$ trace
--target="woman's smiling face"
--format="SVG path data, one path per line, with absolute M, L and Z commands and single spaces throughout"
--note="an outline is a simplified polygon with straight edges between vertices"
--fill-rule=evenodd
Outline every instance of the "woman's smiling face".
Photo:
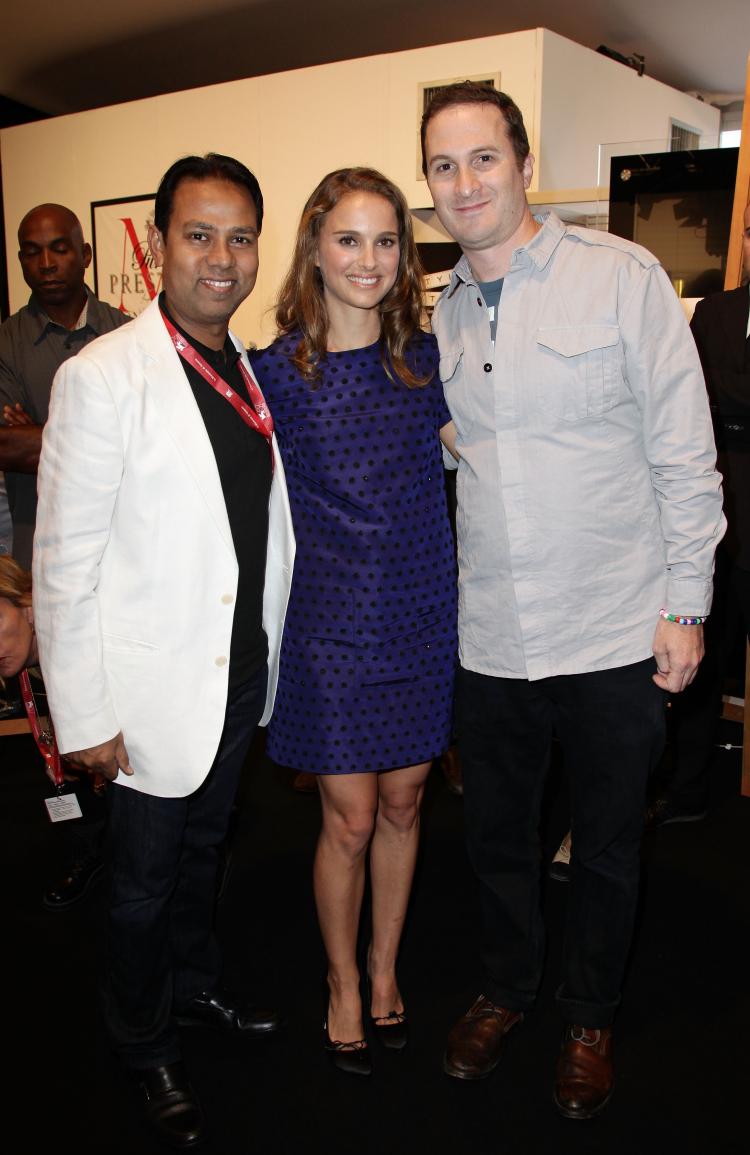
M 400 258 L 398 224 L 395 209 L 384 197 L 374 193 L 358 191 L 346 194 L 325 217 L 320 228 L 316 263 L 322 278 L 326 306 L 330 320 L 352 309 L 375 309 L 394 285 L 398 274 Z

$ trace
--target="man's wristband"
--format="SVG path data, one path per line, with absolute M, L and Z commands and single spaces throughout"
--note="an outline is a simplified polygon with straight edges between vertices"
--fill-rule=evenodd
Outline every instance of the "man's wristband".
M 682 625 L 701 625 L 706 621 L 706 616 L 688 616 L 669 613 L 666 609 L 662 608 L 659 612 L 660 617 L 667 621 Z

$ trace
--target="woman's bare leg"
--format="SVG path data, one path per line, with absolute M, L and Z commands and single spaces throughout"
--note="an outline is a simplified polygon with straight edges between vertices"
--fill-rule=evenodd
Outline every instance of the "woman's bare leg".
M 333 1041 L 352 1042 L 364 1038 L 356 948 L 365 876 L 366 853 L 372 834 L 378 800 L 378 781 L 375 772 L 345 775 L 319 775 L 319 784 L 323 818 L 314 864 L 314 889 L 320 928 L 328 959 L 328 982 L 330 994 L 328 1017 L 329 1036 Z
M 376 1019 L 387 1016 L 391 1011 L 402 1012 L 404 1008 L 396 980 L 396 960 L 411 889 L 419 841 L 420 809 L 425 783 L 431 763 L 419 765 L 382 773 L 378 776 L 378 808 L 370 852 L 370 862 L 372 893 L 372 937 L 368 957 L 368 968 L 372 989 L 371 1015 Z

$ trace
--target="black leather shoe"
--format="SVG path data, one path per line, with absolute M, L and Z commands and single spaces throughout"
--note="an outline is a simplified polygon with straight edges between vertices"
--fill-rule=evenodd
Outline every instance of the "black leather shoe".
M 694 803 L 689 807 L 682 806 L 667 797 L 657 797 L 648 808 L 646 814 L 646 830 L 651 831 L 670 824 L 699 822 L 706 818 L 709 809 L 706 804 Z
M 224 990 L 201 992 L 176 1010 L 175 1017 L 178 1025 L 188 1027 L 206 1027 L 258 1037 L 269 1035 L 278 1030 L 282 1025 L 281 1015 L 276 1011 L 240 1005 L 236 999 Z
M 175 1149 L 184 1150 L 196 1147 L 205 1139 L 204 1120 L 202 1111 L 189 1082 L 182 1061 L 171 1064 L 154 1067 L 137 1072 L 139 1087 L 143 1097 L 147 1119 L 158 1138 Z
M 64 876 L 46 890 L 42 899 L 43 908 L 50 910 L 59 910 L 68 908 L 81 900 L 100 877 L 103 870 L 102 860 L 97 856 L 88 856 L 73 861 Z

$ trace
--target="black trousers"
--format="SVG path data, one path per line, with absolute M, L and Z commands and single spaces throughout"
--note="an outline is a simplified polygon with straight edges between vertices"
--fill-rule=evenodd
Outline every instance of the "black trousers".
M 636 910 L 647 778 L 664 744 L 664 693 L 651 681 L 656 663 L 651 659 L 630 666 L 584 674 L 553 677 L 537 681 L 497 678 L 461 669 L 457 689 L 457 733 L 463 769 L 466 831 L 469 857 L 479 882 L 483 927 L 482 960 L 485 972 L 485 995 L 497 1004 L 521 1011 L 532 1007 L 541 979 L 544 956 L 544 931 L 539 902 L 540 849 L 539 832 L 540 811 L 553 733 L 561 743 L 570 784 L 573 853 L 562 979 L 556 998 L 565 1021 L 594 1029 L 609 1025 L 618 1003 Z
M 216 987 L 222 962 L 213 927 L 217 869 L 242 766 L 265 703 L 267 674 L 265 666 L 256 677 L 229 696 L 221 741 L 208 777 L 197 791 L 184 798 L 160 798 L 112 783 L 108 788 L 109 820 L 105 845 L 105 861 L 110 879 L 103 1000 L 105 1021 L 113 1046 L 126 1066 L 137 1069 L 172 1063 L 180 1057 L 179 1042 L 171 1010 L 202 991 Z

